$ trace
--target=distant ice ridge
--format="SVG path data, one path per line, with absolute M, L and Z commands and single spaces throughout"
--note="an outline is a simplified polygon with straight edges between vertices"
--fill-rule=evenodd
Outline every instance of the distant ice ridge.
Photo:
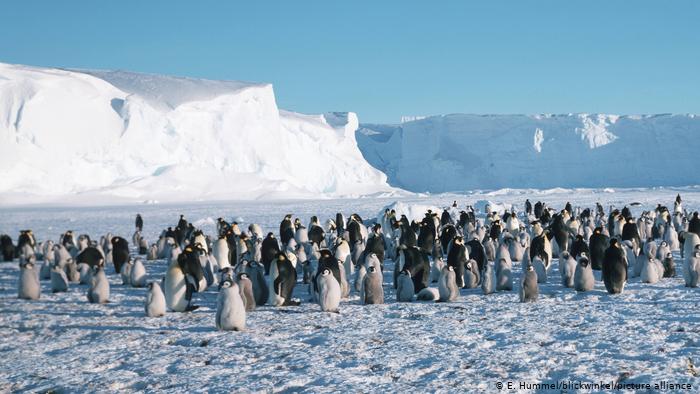
M 477 189 L 530 188 L 543 189 L 559 187 L 574 188 L 681 186 L 700 184 L 700 172 L 691 170 L 697 167 L 697 157 L 700 150 L 700 119 L 694 115 L 642 115 L 626 116 L 595 114 L 542 115 L 481 115 L 454 114 L 441 116 L 434 116 L 394 125 L 361 124 L 356 137 L 364 156 L 372 165 L 386 173 L 390 184 L 415 192 L 432 192 L 465 191 Z
M 270 199 L 344 197 L 395 192 L 386 182 L 386 176 L 366 162 L 357 146 L 354 133 L 359 124 L 357 116 L 351 112 L 305 115 L 279 110 L 271 85 L 224 81 L 214 81 L 115 71 L 69 70 L 0 64 L 0 202 L 27 202 L 91 200 L 142 201 L 188 201 L 222 199 Z

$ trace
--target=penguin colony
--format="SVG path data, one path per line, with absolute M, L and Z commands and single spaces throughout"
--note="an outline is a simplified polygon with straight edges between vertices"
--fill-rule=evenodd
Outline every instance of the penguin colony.
M 38 243 L 31 230 L 21 231 L 16 244 L 9 235 L 0 235 L 0 251 L 3 262 L 19 258 L 18 298 L 37 301 L 41 296 L 41 280 L 50 281 L 51 292 L 66 292 L 71 286 L 86 285 L 86 298 L 89 303 L 110 303 L 108 273 L 119 275 L 123 285 L 144 289 L 144 310 L 147 317 L 162 317 L 168 312 L 196 311 L 195 294 L 210 290 L 218 293 L 213 326 L 221 330 L 245 330 L 246 314 L 263 305 L 280 307 L 297 306 L 303 301 L 292 296 L 296 285 L 306 288 L 309 301 L 319 304 L 320 311 L 338 313 L 351 293 L 358 294 L 360 304 L 384 304 L 386 285 L 396 288 L 396 302 L 428 301 L 451 302 L 459 298 L 461 289 L 481 289 L 484 295 L 500 292 L 514 292 L 520 302 L 537 302 L 540 284 L 553 282 L 577 292 L 592 291 L 596 285 L 595 271 L 600 271 L 602 286 L 609 294 L 621 294 L 630 279 L 652 284 L 681 273 L 686 287 L 697 288 L 700 276 L 700 215 L 683 210 L 680 194 L 676 197 L 672 211 L 661 205 L 634 218 L 629 207 L 604 209 L 599 203 L 593 208 L 574 208 L 568 203 L 560 212 L 539 201 L 533 205 L 526 199 L 524 212 L 506 211 L 502 215 L 487 206 L 483 215 L 470 206 L 458 212 L 455 204 L 440 214 L 428 210 L 421 221 L 411 221 L 388 208 L 380 218 L 366 222 L 356 213 L 347 218 L 341 213 L 323 223 L 314 215 L 306 227 L 290 213 L 283 218 L 277 232 L 264 233 L 257 223 L 244 229 L 219 217 L 216 234 L 205 234 L 181 215 L 176 226 L 165 229 L 151 246 L 142 236 L 144 220 L 137 214 L 131 248 L 127 239 L 107 233 L 97 241 L 86 234 L 77 237 L 69 230 L 56 242 L 49 240 Z M 166 259 L 167 267 L 161 280 L 148 282 L 149 260 Z M 385 260 L 393 261 L 393 284 L 384 284 Z M 551 278 L 552 260 L 558 258 L 560 279 Z M 673 252 L 681 252 L 679 268 L 673 258 Z

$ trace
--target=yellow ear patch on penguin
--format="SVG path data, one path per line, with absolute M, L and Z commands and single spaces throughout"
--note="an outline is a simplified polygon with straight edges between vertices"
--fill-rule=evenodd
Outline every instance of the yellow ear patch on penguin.
M 284 261 L 286 260 L 286 256 L 282 254 L 282 256 L 281 254 L 278 258 L 278 260 L 283 261 Z
M 194 250 L 189 246 L 185 248 L 185 252 L 191 252 Z

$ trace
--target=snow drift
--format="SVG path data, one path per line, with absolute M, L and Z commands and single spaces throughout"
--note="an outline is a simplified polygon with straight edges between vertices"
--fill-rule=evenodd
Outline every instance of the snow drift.
M 391 190 L 384 175 L 366 162 L 358 148 L 355 138 L 358 120 L 354 113 L 334 113 L 312 116 L 278 110 L 271 85 L 191 79 L 115 71 L 86 71 L 40 68 L 0 64 L 0 202 L 83 201 L 187 201 L 209 199 L 255 199 L 259 198 L 348 197 Z
M 455 114 L 425 118 L 396 125 L 361 125 L 356 138 L 365 158 L 374 166 L 387 174 L 390 184 L 415 192 L 438 192 L 509 188 L 682 186 L 700 184 L 700 172 L 692 171 L 696 166 L 695 158 L 700 150 L 700 119 L 694 115 L 621 116 L 596 114 L 544 115 L 535 116 L 515 115 L 476 115 Z

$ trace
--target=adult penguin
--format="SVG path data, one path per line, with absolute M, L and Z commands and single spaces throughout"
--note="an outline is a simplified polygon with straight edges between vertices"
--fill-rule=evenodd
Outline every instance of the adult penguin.
M 414 292 L 417 293 L 428 286 L 430 270 L 430 266 L 427 253 L 426 254 L 416 247 L 411 247 L 401 250 L 404 260 L 403 271 L 407 271 L 410 275 L 413 282 Z
M 268 275 L 270 271 L 270 267 L 271 263 L 275 258 L 280 251 L 280 248 L 277 240 L 271 231 L 262 242 L 261 249 L 261 262 L 265 268 L 265 274 Z
M 443 209 L 443 213 L 442 211 L 440 222 L 441 226 L 444 226 L 449 224 L 453 224 L 453 220 L 448 210 L 447 209 Z
M 383 271 L 383 265 L 385 253 L 385 242 L 383 234 L 381 231 L 381 225 L 377 222 L 373 227 L 372 231 L 367 240 L 367 243 L 364 250 L 361 262 L 364 262 L 364 258 L 372 253 L 375 253 L 381 264 L 381 271 Z
M 297 277 L 295 266 L 283 252 L 278 252 L 270 264 L 270 275 L 269 279 L 270 287 L 270 298 L 269 303 L 274 306 L 293 306 L 300 305 L 300 302 L 292 299 L 293 290 L 295 286 Z
M 5 234 L 0 236 L 0 247 L 2 251 L 3 261 L 7 262 L 13 260 L 15 255 L 15 247 L 11 237 Z
M 525 211 L 527 215 L 528 215 L 532 214 L 532 203 L 528 200 L 530 199 L 526 199 L 525 204 Z
M 550 226 L 550 232 L 553 236 L 556 242 L 559 249 L 559 252 L 568 250 L 569 238 L 568 227 L 567 227 L 563 217 L 563 212 L 553 216 L 551 225 Z
M 410 225 L 401 222 L 400 227 L 401 235 L 399 239 L 399 244 L 409 247 L 415 247 L 417 244 L 416 234 Z
M 490 228 L 489 235 L 489 237 L 495 241 L 499 239 L 502 231 L 502 228 L 500 220 L 495 220 L 492 224 Z
M 548 240 L 546 232 L 542 232 L 541 234 L 533 238 L 531 242 L 529 256 L 531 261 L 536 257 L 540 257 L 544 264 L 545 268 L 548 268 L 551 262 L 552 256 L 549 255 L 548 248 L 549 240 Z
M 443 226 L 441 232 L 439 239 L 440 239 L 440 243 L 442 248 L 442 253 L 447 255 L 449 243 L 457 236 L 457 232 L 455 226 L 452 224 L 448 224 Z
M 568 212 L 569 216 L 573 215 L 573 209 L 571 203 L 567 201 L 565 205 L 565 206 L 564 210 Z
M 320 256 L 318 260 L 318 267 L 313 279 L 313 291 L 317 296 L 319 292 L 318 281 L 321 274 L 325 269 L 329 270 L 338 283 L 342 286 L 344 276 L 344 272 L 341 272 L 344 268 L 341 261 L 336 258 L 329 249 L 322 249 L 320 252 Z
M 137 213 L 135 221 L 135 227 L 137 231 L 141 232 L 143 229 L 143 220 L 140 214 L 138 213 Z
M 33 251 L 36 245 L 36 240 L 34 237 L 32 230 L 22 230 L 18 238 L 17 249 L 20 250 L 26 245 L 30 246 Z M 75 243 L 72 245 L 75 246 Z
M 590 255 L 589 247 L 583 238 L 583 236 L 578 234 L 572 244 L 570 254 L 575 261 L 581 253 L 586 253 L 586 255 Z
M 688 223 L 688 230 L 686 231 L 694 233 L 700 236 L 700 219 L 699 214 L 696 210 L 692 215 L 692 216 Z
M 101 251 L 95 247 L 90 246 L 86 248 L 77 255 L 75 259 L 76 264 L 84 263 L 91 267 L 95 267 L 105 258 Z
M 191 301 L 194 293 L 200 291 L 200 286 L 206 282 L 203 268 L 200 261 L 199 255 L 200 249 L 195 249 L 189 246 L 177 257 L 177 263 L 185 277 L 186 290 L 185 297 L 187 304 L 185 311 L 190 311 L 198 308 L 198 306 L 192 305 Z M 166 299 L 169 297 L 166 291 Z
M 635 247 L 638 248 L 641 246 L 641 241 L 637 224 L 635 220 L 630 217 L 624 225 L 623 227 L 621 239 L 623 241 L 629 240 L 635 242 Z
M 609 237 L 602 233 L 603 229 L 602 227 L 596 227 L 594 231 L 589 240 L 590 262 L 592 270 L 601 270 L 606 250 L 609 243 Z
M 225 241 L 227 246 L 228 254 L 228 263 L 232 266 L 236 266 L 238 262 L 238 237 L 235 232 L 233 226 L 225 233 Z
M 477 262 L 479 272 L 483 271 L 487 261 L 486 257 L 486 253 L 483 244 L 477 239 L 472 239 L 465 244 L 469 249 L 469 257 Z
M 464 280 L 464 269 L 466 264 L 469 259 L 469 256 L 461 236 L 456 236 L 452 242 L 447 259 L 447 266 L 452 268 L 455 274 L 456 284 L 458 288 L 465 287 Z
M 346 220 L 344 216 L 340 211 L 336 215 L 336 221 L 335 219 L 337 235 L 341 238 L 346 229 Z
M 433 249 L 435 242 L 435 229 L 432 218 L 426 215 L 426 217 L 422 220 L 417 240 L 417 245 L 424 253 L 432 254 Z
M 290 240 L 294 238 L 294 227 L 291 219 L 292 215 L 288 213 L 281 222 L 279 227 L 280 239 L 283 246 L 286 246 Z
M 610 241 L 610 246 L 606 249 L 603 262 L 602 271 L 602 275 L 607 291 L 611 294 L 617 294 L 622 293 L 627 277 L 627 263 L 625 255 L 616 238 L 612 238 Z
M 538 201 L 535 203 L 534 210 L 534 215 L 536 219 L 540 219 L 544 211 L 544 207 L 545 207 L 544 203 Z
M 188 226 L 188 223 L 183 214 L 181 214 L 177 225 L 181 230 L 185 230 Z
M 338 310 L 341 297 L 341 290 L 339 282 L 334 277 L 329 269 L 325 269 L 317 275 L 318 291 L 319 293 L 318 298 L 321 311 L 338 313 Z
M 311 224 L 307 232 L 309 240 L 312 244 L 316 244 L 317 247 L 321 247 L 325 237 L 325 232 L 322 226 L 315 224 Z
M 114 236 L 111 241 L 112 247 L 112 258 L 116 273 L 121 273 L 121 268 L 126 262 L 129 258 L 129 248 L 127 239 L 118 236 Z
M 363 241 L 360 226 L 362 225 L 358 221 L 354 219 L 352 215 L 347 226 L 347 230 L 349 238 L 349 243 L 352 247 L 354 245 L 359 241 Z

